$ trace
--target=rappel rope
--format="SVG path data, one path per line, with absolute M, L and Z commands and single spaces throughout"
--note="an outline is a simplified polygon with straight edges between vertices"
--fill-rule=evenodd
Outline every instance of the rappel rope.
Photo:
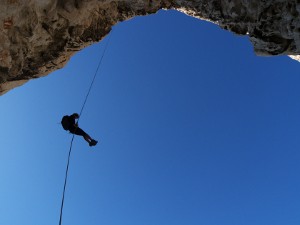
M 92 80 L 87 93 L 81 109 L 79 114 L 79 118 L 77 122 L 78 123 L 81 117 L 81 115 L 83 111 L 87 101 L 92 88 L 96 77 L 97 77 L 98 71 L 100 67 L 104 57 L 106 51 L 110 41 L 110 39 L 112 35 L 112 31 L 111 31 L 101 57 L 99 61 L 98 65 Z M 64 186 L 63 190 L 61 206 L 60 213 L 59 225 L 63 224 L 62 223 L 63 209 L 64 203 L 65 193 L 67 182 L 69 167 L 70 159 L 73 143 L 74 138 L 74 134 L 73 133 L 70 145 L 67 163 L 66 171 L 65 175 Z

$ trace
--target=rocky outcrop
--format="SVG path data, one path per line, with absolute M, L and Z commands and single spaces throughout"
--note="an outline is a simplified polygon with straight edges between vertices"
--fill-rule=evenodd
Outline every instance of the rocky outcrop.
M 1 7 L 0 12 L 0 95 L 5 92 L 31 79 L 47 75 L 51 72 L 64 66 L 74 53 L 87 46 L 104 38 L 110 31 L 113 25 L 138 15 L 145 15 L 156 12 L 160 9 L 175 9 L 194 17 L 210 21 L 223 28 L 239 35 L 248 35 L 254 47 L 255 52 L 259 55 L 277 55 L 281 54 L 292 55 L 297 58 L 300 53 L 300 0 L 294 0 L 211 0 L 101 0 L 0 0 Z

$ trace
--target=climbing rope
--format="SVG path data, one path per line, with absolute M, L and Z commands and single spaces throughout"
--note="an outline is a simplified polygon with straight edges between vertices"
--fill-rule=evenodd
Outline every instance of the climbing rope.
M 68 158 L 66 170 L 65 175 L 64 185 L 62 199 L 60 213 L 59 225 L 63 224 L 62 223 L 63 208 L 64 204 L 65 193 L 67 181 L 69 166 L 70 158 L 72 147 L 73 142 L 74 138 L 74 134 L 73 133 L 71 142 L 70 146 Z
M 92 80 L 87 93 L 81 109 L 79 114 L 79 118 L 77 122 L 78 123 L 82 113 L 84 109 L 90 93 L 97 75 L 102 62 L 106 51 L 110 41 L 112 34 L 112 30 L 109 36 L 104 49 L 101 57 L 98 63 L 98 65 Z M 73 141 L 75 136 L 73 133 L 70 145 L 67 163 L 65 175 L 65 177 L 63 191 L 61 205 L 60 214 L 59 225 L 63 224 L 62 223 L 63 210 L 64 204 L 65 194 L 67 182 L 69 167 L 71 154 L 73 143 Z
M 107 42 L 103 51 L 103 53 L 100 59 L 96 70 L 93 78 L 89 88 L 83 104 L 79 114 L 81 116 L 82 113 L 88 98 L 93 85 L 99 69 L 105 54 L 111 38 L 113 31 L 112 29 L 111 32 L 108 38 Z M 80 118 L 81 117 L 79 117 L 78 122 Z

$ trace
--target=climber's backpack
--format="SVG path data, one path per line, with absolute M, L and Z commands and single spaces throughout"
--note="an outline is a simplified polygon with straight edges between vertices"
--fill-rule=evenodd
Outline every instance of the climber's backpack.
M 65 117 L 64 115 L 61 121 L 61 124 L 64 130 L 69 130 L 70 126 L 71 125 L 69 120 L 69 116 L 65 115 Z

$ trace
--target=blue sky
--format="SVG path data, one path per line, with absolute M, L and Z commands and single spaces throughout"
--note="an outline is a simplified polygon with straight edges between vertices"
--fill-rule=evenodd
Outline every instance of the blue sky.
M 299 178 L 300 166 L 300 128 L 300 88 L 299 63 L 284 56 L 270 57 L 257 57 L 247 37 L 236 36 L 212 24 L 189 17 L 174 11 L 161 11 L 155 15 L 140 17 L 121 23 L 114 27 L 114 31 L 100 70 L 80 121 L 80 126 L 101 143 L 92 149 L 78 136 L 74 142 L 65 201 L 63 224 L 90 225 L 265 225 L 298 225 L 300 220 L 300 182 Z M 107 39 L 76 54 L 65 67 L 44 78 L 34 80 L 0 97 L 1 139 L 0 162 L 0 223 L 7 225 L 58 224 L 61 198 L 67 158 L 71 136 L 61 128 L 59 123 L 63 115 L 79 111 Z

